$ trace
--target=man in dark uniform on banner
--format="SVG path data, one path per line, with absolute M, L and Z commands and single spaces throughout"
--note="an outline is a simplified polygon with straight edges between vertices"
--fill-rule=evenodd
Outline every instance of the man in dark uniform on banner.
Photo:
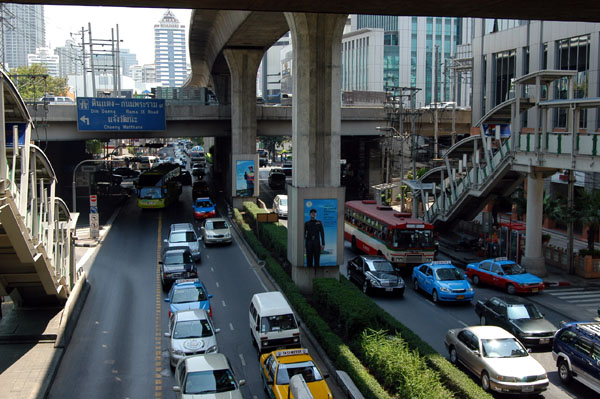
M 325 241 L 324 231 L 322 222 L 316 219 L 316 215 L 317 213 L 315 209 L 311 209 L 309 213 L 310 215 L 310 221 L 305 222 L 304 233 L 305 243 L 307 258 L 307 267 L 313 267 L 313 260 L 314 262 L 314 267 L 320 267 L 320 252 L 324 249 Z

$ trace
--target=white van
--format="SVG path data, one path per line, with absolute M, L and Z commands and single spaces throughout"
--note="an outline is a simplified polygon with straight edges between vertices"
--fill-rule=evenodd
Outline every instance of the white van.
M 292 309 L 282 294 L 278 290 L 273 292 L 259 293 L 253 296 L 250 304 L 249 313 L 249 321 L 251 334 L 260 353 L 280 348 L 296 348 L 300 347 L 300 334 L 299 327 Z

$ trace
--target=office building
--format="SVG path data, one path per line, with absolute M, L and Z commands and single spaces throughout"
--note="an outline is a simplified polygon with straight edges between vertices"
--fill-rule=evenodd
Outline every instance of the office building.
M 179 21 L 169 9 L 154 28 L 155 34 L 155 56 L 156 78 L 158 84 L 163 86 L 174 87 L 182 86 L 188 75 L 187 56 L 185 34 L 185 25 L 179 23 Z
M 83 75 L 83 63 L 81 47 L 80 45 L 72 40 L 67 40 L 64 46 L 55 48 L 54 52 L 59 58 L 59 77 L 67 77 L 70 75 Z
M 49 75 L 55 77 L 59 77 L 59 56 L 51 53 L 51 50 L 48 48 L 38 48 L 34 54 L 28 54 L 27 60 L 27 66 L 29 67 L 35 64 L 38 64 L 46 66 Z
M 0 32 L 2 48 L 2 56 L 0 60 L 6 69 L 11 69 L 28 65 L 28 54 L 34 54 L 38 48 L 46 46 L 45 33 L 44 5 L 29 5 L 23 4 L 1 3 L 0 10 L 2 18 L 2 28 Z
M 258 79 L 257 96 L 261 96 L 265 103 L 281 103 L 282 56 L 280 52 L 290 44 L 290 34 L 288 32 L 283 36 L 274 44 L 270 47 L 264 55 L 258 70 Z

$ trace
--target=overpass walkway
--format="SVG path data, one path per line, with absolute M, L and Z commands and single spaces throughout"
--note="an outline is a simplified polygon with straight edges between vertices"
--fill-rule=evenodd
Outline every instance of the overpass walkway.
M 0 73 L 0 114 L 3 120 L 0 124 L 5 132 L 0 135 L 0 296 L 10 296 L 16 305 L 30 307 L 64 305 L 75 279 L 72 237 L 76 216 L 70 213 L 64 201 L 55 196 L 56 176 L 48 159 L 42 150 L 31 143 L 31 119 L 23 101 L 13 84 L 5 74 Z

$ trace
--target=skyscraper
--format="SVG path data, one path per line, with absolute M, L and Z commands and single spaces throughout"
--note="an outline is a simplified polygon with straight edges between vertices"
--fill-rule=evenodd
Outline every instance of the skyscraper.
M 31 66 L 35 64 L 40 64 L 46 66 L 49 75 L 55 77 L 59 77 L 59 56 L 51 53 L 51 49 L 42 47 L 38 48 L 34 54 L 28 54 L 28 61 L 27 66 Z
M 72 40 L 66 40 L 64 46 L 55 48 L 54 52 L 59 58 L 59 77 L 66 77 L 70 75 L 83 75 L 83 65 L 81 48 L 77 43 Z
M 179 23 L 179 21 L 169 9 L 154 28 L 155 34 L 155 53 L 156 79 L 160 86 L 177 87 L 182 85 L 187 78 L 188 73 L 186 66 L 187 57 L 186 54 L 185 25 Z
M 28 62 L 28 54 L 34 54 L 37 48 L 45 47 L 45 30 L 44 5 L 31 5 L 4 3 L 0 5 L 0 12 L 2 29 L 0 31 L 1 40 L 0 42 L 3 46 L 0 62 L 6 67 L 12 69 L 21 66 L 26 66 Z

